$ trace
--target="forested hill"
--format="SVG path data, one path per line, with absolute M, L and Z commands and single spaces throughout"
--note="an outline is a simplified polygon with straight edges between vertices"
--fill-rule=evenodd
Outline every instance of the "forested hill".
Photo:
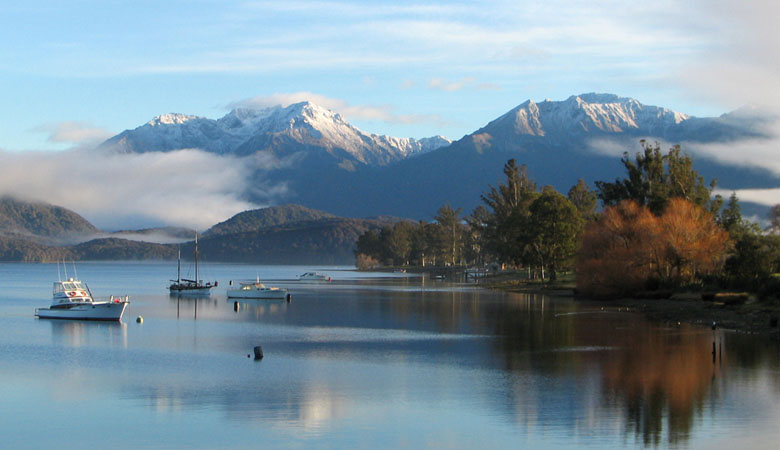
M 251 210 L 242 212 L 221 223 L 215 225 L 205 232 L 203 236 L 229 235 L 229 234 L 250 232 L 265 228 L 304 222 L 318 221 L 325 219 L 334 219 L 338 217 L 326 212 L 307 208 L 300 205 L 283 205 Z
M 41 202 L 27 202 L 3 196 L 0 200 L 0 235 L 19 235 L 40 237 L 44 240 L 59 240 L 70 239 L 78 236 L 96 234 L 99 230 L 85 219 L 76 213 L 67 209 Z
M 322 211 L 312 210 L 296 205 L 286 205 L 243 212 L 211 228 L 200 238 L 199 247 L 201 259 L 206 261 L 275 264 L 353 264 L 355 243 L 360 235 L 370 230 L 377 230 L 400 219 L 394 218 L 356 219 L 338 217 Z M 183 260 L 191 259 L 194 254 L 194 240 L 182 244 L 143 242 L 144 236 L 158 235 L 164 231 L 177 231 L 178 238 L 194 232 L 182 229 L 127 230 L 113 234 L 101 232 L 75 213 L 62 208 L 46 205 L 39 210 L 32 205 L 9 200 L 5 203 L 14 214 L 5 215 L 7 224 L 0 235 L 0 261 L 115 260 L 174 260 L 180 246 Z M 92 235 L 100 237 L 73 245 L 65 245 L 49 238 L 65 236 L 65 230 L 91 230 L 82 232 L 82 241 Z M 74 217 L 84 221 L 79 228 L 72 224 L 80 223 Z
M 199 243 L 199 251 L 203 260 L 214 261 L 271 264 L 337 264 L 350 265 L 354 264 L 354 248 L 359 236 L 369 230 L 377 231 L 390 223 L 382 220 L 331 217 L 266 227 L 258 227 L 228 234 L 213 234 L 203 237 Z M 187 254 L 192 254 L 192 244 L 187 244 Z M 185 254 L 185 246 L 181 253 Z

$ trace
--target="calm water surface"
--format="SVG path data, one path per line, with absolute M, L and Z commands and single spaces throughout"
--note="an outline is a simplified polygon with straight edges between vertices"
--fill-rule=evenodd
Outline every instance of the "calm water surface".
M 546 448 L 579 447 L 776 448 L 780 439 L 780 350 L 777 344 L 753 337 L 685 326 L 661 328 L 625 311 L 565 299 L 485 291 L 472 286 L 404 276 L 359 273 L 339 268 L 206 264 L 201 278 L 220 281 L 210 298 L 180 299 L 167 295 L 167 280 L 175 275 L 175 264 L 155 263 L 81 263 L 75 267 L 96 296 L 131 295 L 131 303 L 122 323 L 35 320 L 33 308 L 48 306 L 57 272 L 56 264 L 0 264 L 0 434 L 3 448 L 258 448 Z M 292 290 L 292 302 L 252 300 L 235 304 L 224 296 L 228 281 L 257 277 Z M 334 281 L 326 284 L 299 284 L 294 277 L 310 269 L 328 273 Z M 255 345 L 262 345 L 266 357 L 260 362 L 247 357 Z M 721 348 L 713 363 L 712 340 Z

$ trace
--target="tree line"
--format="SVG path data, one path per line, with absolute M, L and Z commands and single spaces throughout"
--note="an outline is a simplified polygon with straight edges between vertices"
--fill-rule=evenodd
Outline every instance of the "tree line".
M 561 270 L 575 270 L 577 277 L 577 289 L 588 296 L 615 296 L 662 288 L 673 289 L 689 285 L 766 291 L 769 296 L 780 292 L 780 280 L 772 275 L 780 271 L 780 204 L 771 209 L 769 229 L 765 230 L 743 218 L 737 197 L 733 193 L 727 202 L 719 195 L 712 195 L 717 182 L 708 183 L 694 170 L 692 158 L 675 145 L 664 154 L 659 144 L 641 140 L 641 151 L 632 159 L 626 151 L 621 159 L 626 175 L 613 181 L 597 181 L 592 191 L 582 179 L 564 195 L 549 185 L 539 189 L 522 165 L 511 159 L 504 166 L 504 180 L 481 195 L 482 204 L 462 218 L 462 211 L 445 204 L 438 210 L 433 222 L 402 221 L 378 231 L 369 231 L 359 237 L 355 251 L 358 267 L 452 265 L 483 266 L 493 263 L 527 269 L 529 273 L 544 280 L 555 280 Z

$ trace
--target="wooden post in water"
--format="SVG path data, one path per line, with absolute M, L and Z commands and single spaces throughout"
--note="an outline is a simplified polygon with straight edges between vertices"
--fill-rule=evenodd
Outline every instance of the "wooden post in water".
M 713 322 L 711 327 L 713 332 L 712 335 L 713 335 L 712 350 L 712 358 L 713 366 L 716 362 L 716 354 L 717 356 L 716 349 L 716 338 L 715 336 L 716 324 L 717 323 Z

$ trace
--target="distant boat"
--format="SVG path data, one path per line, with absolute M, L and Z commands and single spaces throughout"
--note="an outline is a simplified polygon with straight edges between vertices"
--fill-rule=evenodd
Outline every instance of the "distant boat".
M 69 277 L 67 280 L 54 282 L 52 302 L 50 308 L 36 308 L 35 315 L 43 319 L 62 319 L 108 321 L 120 321 L 124 312 L 129 304 L 129 297 L 125 296 L 124 298 L 111 296 L 108 301 L 95 301 L 86 283 Z
M 299 281 L 304 282 L 320 282 L 331 281 L 331 278 L 327 275 L 316 272 L 306 272 L 298 277 Z
M 258 277 L 255 281 L 245 282 L 239 282 L 239 286 L 228 288 L 227 293 L 227 298 L 256 299 L 267 299 L 290 300 L 291 297 L 287 289 L 275 287 L 269 287 L 260 282 Z
M 198 253 L 198 237 L 196 232 L 195 239 L 194 253 L 195 257 L 195 279 L 193 280 L 185 279 L 181 278 L 181 258 L 180 249 L 178 255 L 177 276 L 177 280 L 170 280 L 171 284 L 169 288 L 171 294 L 182 295 L 199 295 L 204 296 L 210 294 L 211 289 L 218 285 L 217 280 L 213 284 L 209 282 L 204 284 L 199 278 Z

